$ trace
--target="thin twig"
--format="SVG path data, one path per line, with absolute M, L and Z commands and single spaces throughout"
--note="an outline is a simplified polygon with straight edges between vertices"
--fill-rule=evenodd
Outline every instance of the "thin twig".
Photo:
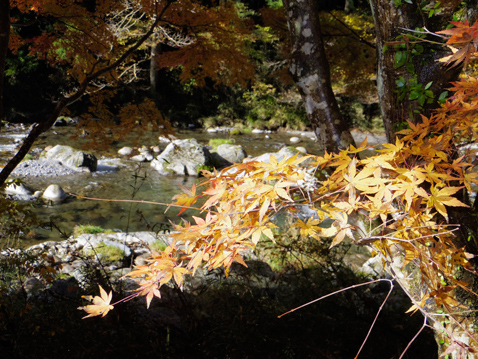
M 361 352 L 364 346 L 367 341 L 372 330 L 382 310 L 390 295 L 393 290 L 394 286 L 393 284 L 393 280 L 387 279 L 382 279 L 389 282 L 390 284 L 390 289 L 388 293 L 384 299 L 376 314 L 376 315 L 372 323 L 364 340 L 355 357 L 355 359 L 357 359 Z
M 280 318 L 299 309 L 300 309 L 314 303 L 326 298 L 345 291 L 363 286 L 368 285 L 379 282 L 386 281 L 391 283 L 393 281 L 389 279 L 378 279 L 372 281 L 354 285 L 339 290 L 328 294 L 326 295 L 311 301 L 300 306 L 290 310 L 278 316 L 278 318 Z
M 424 317 L 424 322 L 422 326 L 419 330 L 411 340 L 408 344 L 406 348 L 404 350 L 399 358 L 400 359 L 402 359 L 406 352 L 409 348 L 411 345 L 416 339 L 423 330 L 423 329 L 427 327 L 427 316 Z

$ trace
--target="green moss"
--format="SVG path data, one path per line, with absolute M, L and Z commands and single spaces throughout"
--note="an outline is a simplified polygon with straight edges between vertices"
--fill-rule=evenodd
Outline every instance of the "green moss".
M 89 234 L 108 233 L 113 233 L 113 231 L 111 230 L 105 229 L 100 226 L 88 225 L 78 225 L 74 227 L 73 231 L 74 237 L 78 236 L 82 234 Z
M 27 161 L 29 160 L 33 160 L 33 155 L 29 154 L 26 154 L 22 161 L 21 162 Z
M 233 128 L 230 133 L 232 135 L 230 136 L 235 136 L 242 135 L 243 133 L 240 129 L 236 128 Z
M 92 249 L 86 249 L 85 252 L 86 255 L 97 255 L 103 260 L 112 262 L 122 260 L 125 256 L 125 252 L 116 246 L 101 244 L 96 247 Z
M 164 251 L 167 247 L 167 246 L 163 241 L 159 240 L 158 240 L 154 242 L 149 246 L 152 251 L 160 252 Z
M 208 145 L 212 147 L 213 150 L 216 150 L 218 146 L 219 146 L 223 144 L 234 144 L 236 140 L 232 139 L 210 139 Z
M 201 165 L 197 167 L 197 172 L 199 175 L 202 170 L 206 170 L 212 172 L 214 171 L 214 166 L 208 165 Z

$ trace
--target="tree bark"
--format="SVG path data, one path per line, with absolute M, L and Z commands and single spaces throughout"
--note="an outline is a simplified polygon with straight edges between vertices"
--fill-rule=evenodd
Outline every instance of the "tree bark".
M 442 90 L 449 87 L 449 83 L 458 79 L 462 69 L 459 65 L 453 68 L 443 66 L 438 59 L 451 54 L 447 48 L 424 42 L 419 43 L 424 47 L 423 53 L 409 58 L 413 71 L 408 70 L 406 65 L 398 66 L 395 57 L 398 51 L 406 51 L 408 46 L 403 49 L 396 49 L 392 46 L 386 46 L 390 42 L 395 41 L 400 34 L 413 34 L 406 31 L 424 27 L 433 32 L 445 29 L 460 4 L 442 8 L 438 15 L 428 18 L 428 14 L 418 7 L 415 2 L 411 5 L 405 2 L 397 7 L 393 1 L 370 0 L 374 19 L 377 42 L 377 56 L 378 66 L 377 81 L 381 110 L 388 141 L 394 143 L 396 134 L 402 122 L 411 119 L 414 123 L 421 121 L 420 114 L 427 116 L 438 106 L 437 98 Z M 457 290 L 454 297 L 470 311 L 462 310 L 463 315 L 456 314 L 440 321 L 439 308 L 426 308 L 424 314 L 432 314 L 428 317 L 433 319 L 435 328 L 439 354 L 443 353 L 451 343 L 446 342 L 450 337 L 476 348 L 478 344 L 462 333 L 466 331 L 474 336 L 478 321 L 475 315 L 468 315 L 476 309 L 477 296 L 467 291 Z M 456 207 L 448 207 L 449 222 L 459 224 L 459 230 L 455 232 L 454 243 L 457 248 L 466 247 L 466 251 L 476 255 L 478 251 L 478 241 L 476 237 L 478 232 L 477 217 L 473 210 L 466 210 Z M 402 77 L 407 81 L 416 77 L 416 83 L 424 86 L 430 82 L 434 82 L 430 88 L 434 93 L 435 97 L 432 104 L 426 104 L 421 108 L 416 100 L 410 100 L 408 92 L 403 99 L 399 100 L 397 81 Z M 420 287 L 415 284 L 420 282 L 420 274 L 417 270 L 407 273 L 407 269 L 399 265 L 395 267 L 392 262 L 388 267 L 404 290 L 409 296 L 418 298 L 422 295 Z M 464 273 L 462 279 L 470 284 L 469 289 L 477 293 L 478 279 L 474 274 Z M 468 3 L 468 21 L 472 24 L 476 19 L 475 4 Z M 461 357 L 458 349 L 449 355 L 450 359 Z M 478 358 L 477 354 L 469 352 L 465 353 L 469 359 Z M 466 203 L 466 198 L 462 195 L 459 199 Z
M 6 62 L 6 59 L 9 41 L 10 31 L 10 4 L 9 0 L 0 0 L 0 121 L 3 117 L 3 100 L 4 78 Z
M 398 50 L 386 45 L 390 42 L 395 41 L 400 34 L 414 34 L 407 31 L 425 27 L 431 31 L 438 31 L 444 29 L 451 19 L 455 9 L 449 9 L 429 19 L 427 14 L 414 4 L 404 3 L 397 7 L 393 1 L 369 0 L 374 18 L 377 43 L 377 84 L 382 115 L 388 142 L 395 142 L 395 134 L 400 128 L 400 124 L 408 120 L 415 122 L 421 119 L 418 113 L 427 115 L 432 109 L 437 107 L 437 100 L 441 90 L 448 87 L 451 81 L 457 80 L 462 67 L 449 68 L 436 61 L 440 58 L 449 55 L 448 49 L 425 42 L 419 44 L 424 47 L 424 53 L 410 58 L 410 63 L 413 64 L 414 71 L 410 71 L 406 65 L 396 67 L 395 58 Z M 420 110 L 417 100 L 409 100 L 409 93 L 400 102 L 396 81 L 402 77 L 407 81 L 411 80 L 415 75 L 418 83 L 424 86 L 430 82 L 434 82 L 429 89 L 434 92 L 435 96 L 432 103 L 426 105 Z
M 335 152 L 354 143 L 353 138 L 344 119 L 341 114 L 331 86 L 330 73 L 328 62 L 326 58 L 323 40 L 320 28 L 319 13 L 316 0 L 284 0 L 286 16 L 292 43 L 292 49 L 289 70 L 302 96 L 311 125 L 319 141 L 322 148 L 329 152 Z

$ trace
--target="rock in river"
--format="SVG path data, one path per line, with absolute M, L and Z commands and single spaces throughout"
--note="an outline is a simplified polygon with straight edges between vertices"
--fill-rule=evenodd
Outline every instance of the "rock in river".
M 69 146 L 57 145 L 48 151 L 41 154 L 41 157 L 50 160 L 56 160 L 71 168 L 82 171 L 81 170 L 86 167 L 89 171 L 95 172 L 97 168 L 97 160 L 94 155 L 77 150 Z
M 157 170 L 161 174 L 167 175 L 168 174 L 182 175 L 197 176 L 200 169 L 210 164 L 209 163 L 211 156 L 208 150 L 201 145 L 194 139 L 188 139 L 184 140 L 175 140 L 169 144 L 163 152 L 156 159 L 151 162 L 151 166 Z
M 67 195 L 64 191 L 59 185 L 53 184 L 52 184 L 45 190 L 42 197 L 50 201 L 56 202 L 60 202 L 65 199 Z

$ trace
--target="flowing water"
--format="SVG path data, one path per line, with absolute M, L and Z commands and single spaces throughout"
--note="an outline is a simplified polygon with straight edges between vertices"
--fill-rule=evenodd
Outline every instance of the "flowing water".
M 42 190 L 51 184 L 59 184 L 66 192 L 82 196 L 97 198 L 105 200 L 79 199 L 73 196 L 60 204 L 52 205 L 40 201 L 33 203 L 37 217 L 46 224 L 40 228 L 35 228 L 22 245 L 29 245 L 46 240 L 61 240 L 63 234 L 69 235 L 75 225 L 82 224 L 97 225 L 107 229 L 118 229 L 124 231 L 159 230 L 168 226 L 169 220 L 178 221 L 178 209 L 172 208 L 165 213 L 165 205 L 147 203 L 129 202 L 124 200 L 148 201 L 169 204 L 173 196 L 181 191 L 181 185 L 191 187 L 193 183 L 204 182 L 202 178 L 177 176 L 161 176 L 146 163 L 139 163 L 118 158 L 117 150 L 136 141 L 148 146 L 158 145 L 158 133 L 147 133 L 138 141 L 137 134 L 131 133 L 129 137 L 102 152 L 91 151 L 99 160 L 99 169 L 96 173 L 71 176 L 44 178 L 23 178 L 24 183 L 34 190 Z M 285 145 L 290 143 L 291 134 L 272 133 L 267 140 L 264 134 L 250 134 L 234 137 L 236 143 L 243 146 L 249 156 L 255 156 L 268 152 L 275 152 Z M 73 140 L 69 137 L 76 130 L 71 127 L 60 127 L 52 129 L 36 143 L 32 152 L 36 156 L 46 145 L 69 145 L 78 149 L 87 142 L 87 137 Z M 12 156 L 17 144 L 27 132 L 16 129 L 3 129 L 0 133 L 0 163 L 4 163 Z M 175 134 L 179 138 L 196 138 L 200 143 L 207 144 L 211 138 L 227 138 L 228 134 L 220 133 L 212 134 L 202 131 L 183 131 Z M 301 137 L 303 141 L 298 145 L 303 146 L 313 153 L 317 146 L 309 134 Z M 111 171 L 112 166 L 118 167 L 118 171 Z

